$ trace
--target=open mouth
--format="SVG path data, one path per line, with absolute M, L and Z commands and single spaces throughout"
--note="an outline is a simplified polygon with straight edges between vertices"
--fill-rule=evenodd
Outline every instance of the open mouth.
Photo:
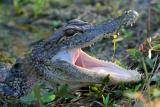
M 86 72 L 96 72 L 97 75 L 109 76 L 109 79 L 112 80 L 113 83 L 122 82 L 132 82 L 139 81 L 141 79 L 141 75 L 135 70 L 127 70 L 111 62 L 103 61 L 89 55 L 79 48 L 75 48 L 75 49 L 64 50 L 59 52 L 59 53 L 55 55 L 53 59 L 55 60 L 56 59 L 66 61 L 69 63 L 70 63 L 77 68 Z

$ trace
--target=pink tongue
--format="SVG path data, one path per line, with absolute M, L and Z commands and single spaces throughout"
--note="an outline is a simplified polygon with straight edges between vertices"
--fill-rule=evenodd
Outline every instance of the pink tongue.
M 71 53 L 73 57 L 72 63 L 75 64 L 80 55 L 80 49 L 76 49 L 76 51 L 74 51 Z

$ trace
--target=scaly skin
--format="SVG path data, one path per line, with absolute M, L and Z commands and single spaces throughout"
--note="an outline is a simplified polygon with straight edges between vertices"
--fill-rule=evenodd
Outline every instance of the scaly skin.
M 10 70 L 6 69 L 1 70 L 1 75 L 4 74 L 3 78 L 0 78 L 0 93 L 2 96 L 6 96 L 18 98 L 30 92 L 35 82 L 42 79 L 48 81 L 53 87 L 54 90 L 59 86 L 66 84 L 68 84 L 70 90 L 74 90 L 81 87 L 94 83 L 101 83 L 107 76 L 110 79 L 109 84 L 116 84 L 120 82 L 136 82 L 141 80 L 141 75 L 135 70 L 127 70 L 122 68 L 117 65 L 110 62 L 105 61 L 101 61 L 88 55 L 80 49 L 86 47 L 87 47 L 102 39 L 107 37 L 113 35 L 113 33 L 119 30 L 122 25 L 129 25 L 134 23 L 138 16 L 137 12 L 131 10 L 126 12 L 120 16 L 110 21 L 97 25 L 92 25 L 86 22 L 81 21 L 76 19 L 71 21 L 67 24 L 58 30 L 49 38 L 38 43 L 37 44 L 32 51 L 32 52 L 21 58 L 17 60 L 16 64 L 14 64 Z M 5 67 L 0 67 L 3 68 Z

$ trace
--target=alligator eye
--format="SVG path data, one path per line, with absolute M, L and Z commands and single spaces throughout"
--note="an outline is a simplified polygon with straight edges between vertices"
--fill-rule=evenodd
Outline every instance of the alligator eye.
M 65 36 L 70 36 L 74 35 L 77 31 L 76 31 L 73 29 L 69 29 L 65 30 Z
M 81 28 L 76 26 L 70 26 L 66 27 L 66 29 L 64 31 L 64 35 L 67 36 L 72 36 L 77 33 L 82 32 L 83 32 Z
M 20 67 L 20 63 L 16 63 L 14 66 L 14 68 L 19 68 Z

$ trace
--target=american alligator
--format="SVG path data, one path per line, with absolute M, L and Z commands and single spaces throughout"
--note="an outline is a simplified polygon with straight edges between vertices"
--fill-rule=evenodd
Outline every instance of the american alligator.
M 138 14 L 135 10 L 130 10 L 125 12 L 120 16 L 116 18 L 106 22 L 100 24 L 94 25 L 88 23 L 80 20 L 76 19 L 70 21 L 65 25 L 61 28 L 56 31 L 53 35 L 46 39 L 37 42 L 30 53 L 28 53 L 22 58 L 17 59 L 16 63 L 10 68 L 4 65 L 0 64 L 0 95 L 10 97 L 18 98 L 30 92 L 32 89 L 34 83 L 40 80 L 44 80 L 48 82 L 52 85 L 54 89 L 67 83 L 71 92 L 77 89 L 94 83 L 99 85 L 107 76 L 109 79 L 109 84 L 117 84 L 121 82 L 136 82 L 141 80 L 141 74 L 134 70 L 127 70 L 111 62 L 103 61 L 95 58 L 82 51 L 81 48 L 84 48 L 94 44 L 96 42 L 102 40 L 102 39 L 113 35 L 113 33 L 118 31 L 122 25 L 131 25 L 136 21 Z

